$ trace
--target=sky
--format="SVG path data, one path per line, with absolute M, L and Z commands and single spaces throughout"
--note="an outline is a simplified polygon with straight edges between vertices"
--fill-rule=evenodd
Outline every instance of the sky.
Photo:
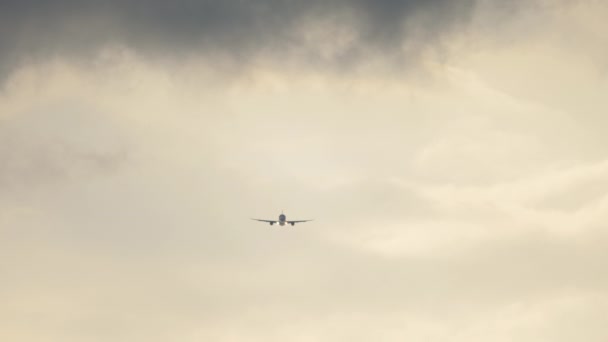
M 296 341 L 559 342 L 608 340 L 608 231 L 608 115 L 608 4 L 599 0 L 540 0 L 507 2 L 495 0 L 336 0 L 332 1 L 238 0 L 118 1 L 26 0 L 0 3 L 0 339 L 19 342 Z M 270 226 L 249 218 L 275 219 L 283 209 L 289 219 L 316 219 L 293 227 Z

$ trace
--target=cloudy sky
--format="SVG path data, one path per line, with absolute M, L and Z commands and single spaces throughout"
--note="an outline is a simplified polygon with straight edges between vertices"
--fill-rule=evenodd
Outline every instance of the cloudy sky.
M 496 0 L 255 0 L 103 1 L 29 0 L 0 3 L 0 340 L 23 342 L 258 341 L 605 342 L 608 338 L 608 136 L 608 5 L 602 0 L 540 0 L 507 2 Z M 315 218 L 314 222 L 283 228 L 252 221 L 251 217 L 274 219 L 283 208 L 289 219 Z

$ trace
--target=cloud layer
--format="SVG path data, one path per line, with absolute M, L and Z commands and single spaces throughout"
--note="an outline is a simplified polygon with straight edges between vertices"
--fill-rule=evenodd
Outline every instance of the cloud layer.
M 3 74 L 30 60 L 39 60 L 58 55 L 75 56 L 91 56 L 107 45 L 127 46 L 150 58 L 200 55 L 216 64 L 247 65 L 268 57 L 275 63 L 293 60 L 297 63 L 348 69 L 374 58 L 380 58 L 386 62 L 407 65 L 415 62 L 423 51 L 469 22 L 476 4 L 475 0 L 450 1 L 446 0 L 418 1 L 367 0 L 307 1 L 266 0 L 253 2 L 233 1 L 197 1 L 181 0 L 167 4 L 157 1 L 142 3 L 138 1 L 50 1 L 4 2 L 1 6 L 0 48 Z
M 0 339 L 18 341 L 371 341 L 573 341 L 605 342 L 608 312 L 607 235 L 604 228 L 608 210 L 608 141 L 605 134 L 608 83 L 603 72 L 607 7 L 596 0 L 566 6 L 553 2 L 547 7 L 499 6 L 498 2 L 427 1 L 243 2 L 179 2 L 174 5 L 76 1 L 2 4 L 0 39 L 6 76 L 0 104 Z M 415 62 L 418 50 L 433 49 L 457 35 L 464 43 L 440 63 L 420 57 L 433 80 L 391 74 L 375 66 L 363 74 L 354 70 L 374 57 L 398 67 Z M 283 208 L 289 218 L 316 218 L 313 222 L 283 229 L 248 220 L 252 217 L 275 218 Z M 243 62 L 250 70 L 236 81 L 227 72 L 209 73 L 225 58 Z M 496 25 L 507 16 L 509 25 Z

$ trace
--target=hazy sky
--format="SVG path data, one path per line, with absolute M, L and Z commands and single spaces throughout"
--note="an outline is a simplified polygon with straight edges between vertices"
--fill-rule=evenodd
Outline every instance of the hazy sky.
M 43 1 L 4 1 L 0 7 L 0 340 L 20 342 L 246 341 L 605 342 L 608 338 L 608 96 L 608 5 L 604 1 L 394 0 L 262 0 L 96 1 L 49 0 Z M 312 222 L 287 228 L 250 221 L 250 217 L 275 219 L 283 208 L 289 219 L 316 219 Z

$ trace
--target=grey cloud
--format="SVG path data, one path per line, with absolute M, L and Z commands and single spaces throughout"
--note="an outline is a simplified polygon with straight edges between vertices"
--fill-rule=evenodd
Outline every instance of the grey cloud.
M 260 56 L 275 56 L 277 61 L 296 53 L 305 63 L 320 62 L 332 66 L 355 63 L 367 55 L 381 54 L 386 58 L 394 58 L 410 63 L 419 49 L 433 44 L 445 33 L 469 20 L 477 0 L 450 1 L 446 0 L 419 1 L 367 0 L 305 1 L 268 0 L 251 2 L 234 0 L 224 1 L 200 1 L 184 0 L 171 2 L 151 1 L 86 1 L 50 0 L 41 1 L 4 2 L 0 7 L 0 32 L 1 70 L 4 75 L 21 62 L 58 55 L 75 56 L 89 56 L 108 44 L 124 44 L 148 56 L 176 56 L 194 54 L 210 58 L 214 56 L 240 64 Z M 314 41 L 306 42 L 301 33 L 302 25 L 316 26 L 322 22 L 347 28 L 355 32 L 355 39 L 338 53 L 329 57 L 320 56 Z M 321 39 L 332 39 L 331 32 L 322 32 Z

